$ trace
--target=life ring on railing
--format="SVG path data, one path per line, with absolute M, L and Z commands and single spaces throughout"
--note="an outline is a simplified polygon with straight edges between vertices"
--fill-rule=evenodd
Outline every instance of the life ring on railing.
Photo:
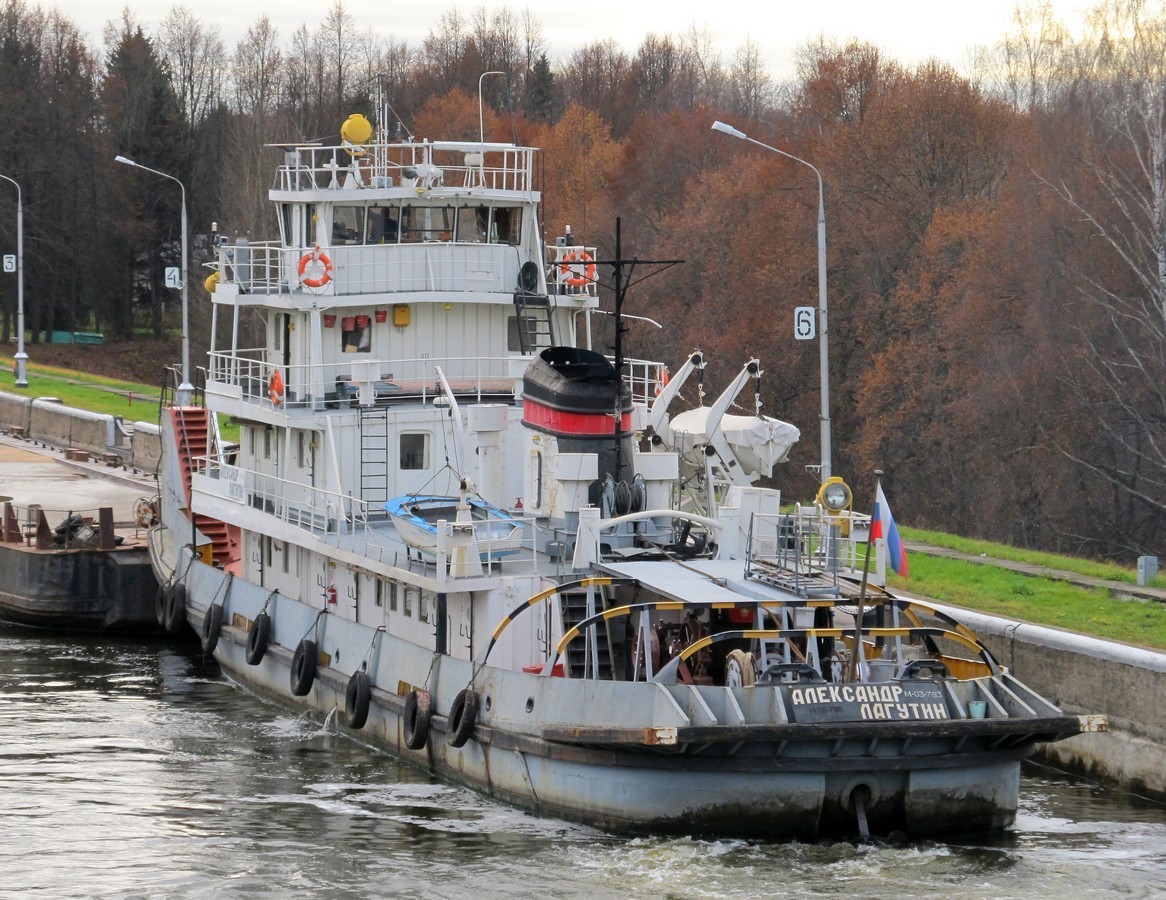
M 269 379 L 269 397 L 274 406 L 278 406 L 283 402 L 284 396 L 284 384 L 281 372 L 277 369 L 273 369 Z
M 322 253 L 318 245 L 312 251 L 305 254 L 298 263 L 298 273 L 301 279 L 301 283 L 307 287 L 318 288 L 326 284 L 332 278 L 333 266 L 328 254 Z M 307 267 L 314 262 L 319 274 L 312 277 L 304 277 Z
M 596 266 L 592 256 L 584 251 L 577 252 L 572 251 L 562 259 L 560 273 L 565 284 L 574 287 L 581 287 L 596 281 Z M 580 274 L 572 274 L 579 270 L 572 268 L 572 264 L 577 262 L 584 264 Z
M 658 372 L 655 389 L 655 395 L 659 396 L 668 385 L 670 378 L 669 372 L 667 366 L 660 366 Z

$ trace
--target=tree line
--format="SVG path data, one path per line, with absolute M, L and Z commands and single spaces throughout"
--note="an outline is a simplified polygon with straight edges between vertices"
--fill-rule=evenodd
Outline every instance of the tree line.
M 1103 0 L 1075 37 L 1041 4 L 1018 10 L 1012 29 L 965 74 L 938 60 L 909 68 L 866 43 L 819 39 L 799 49 L 795 76 L 776 82 L 751 42 L 724 59 L 705 32 L 646 36 L 632 55 L 605 39 L 551 60 L 537 20 L 506 9 L 445 12 L 418 46 L 361 27 L 337 1 L 318 25 L 283 35 L 260 17 L 233 48 L 188 10 L 174 6 L 151 33 L 127 13 L 107 27 L 102 48 L 89 47 L 67 15 L 10 0 L 0 7 L 0 172 L 18 180 L 24 192 L 26 308 L 30 331 L 92 327 L 117 337 L 173 327 L 176 297 L 162 285 L 164 268 L 177 263 L 180 194 L 171 182 L 113 164 L 118 154 L 179 177 L 187 190 L 195 260 L 205 259 L 212 220 L 224 234 L 268 239 L 275 227 L 265 196 L 277 157 L 265 144 L 329 138 L 351 112 L 372 116 L 375 84 L 383 83 L 400 133 L 442 139 L 476 139 L 482 86 L 486 137 L 542 147 L 545 232 L 554 236 L 568 223 L 584 240 L 612 253 L 615 217 L 623 219 L 624 256 L 686 260 L 631 290 L 626 311 L 666 323 L 664 332 L 634 321 L 627 336 L 634 354 L 676 362 L 698 346 L 713 360 L 709 383 L 722 384 L 750 354 L 762 358 L 764 411 L 802 426 L 803 439 L 776 480 L 792 500 L 814 489 L 819 392 L 817 346 L 793 339 L 793 308 L 817 305 L 817 179 L 794 161 L 709 130 L 718 118 L 817 167 L 825 188 L 834 470 L 849 477 L 863 509 L 878 467 L 900 521 L 1033 547 L 1122 559 L 1159 551 L 1166 519 L 1166 8 L 1160 0 Z M 3 277 L 0 292 L 3 338 L 14 328 L 15 283 Z M 0 195 L 0 246 L 14 247 L 10 201 Z M 210 320 L 197 278 L 192 320 Z

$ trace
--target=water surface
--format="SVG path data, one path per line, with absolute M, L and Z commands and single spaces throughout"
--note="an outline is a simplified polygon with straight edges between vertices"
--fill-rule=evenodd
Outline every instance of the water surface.
M 441 782 L 376 750 L 333 732 L 324 723 L 257 698 L 222 677 L 216 665 L 199 660 L 196 647 L 175 648 L 167 642 L 46 635 L 0 626 L 0 897 L 55 897 L 548 897 L 743 897 L 1032 898 L 1106 896 L 1148 897 L 1166 894 L 1166 808 L 1039 768 L 1026 769 L 1017 824 L 1001 837 L 966 843 L 918 842 L 901 848 L 878 844 L 766 844 L 669 838 L 627 839 L 518 811 Z

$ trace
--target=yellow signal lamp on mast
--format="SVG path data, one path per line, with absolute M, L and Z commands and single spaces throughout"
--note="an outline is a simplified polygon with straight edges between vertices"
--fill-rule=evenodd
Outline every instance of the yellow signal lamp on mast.
M 851 522 L 850 516 L 853 502 L 853 493 L 851 489 L 840 477 L 832 476 L 821 485 L 816 496 L 816 502 L 825 509 L 831 524 L 840 526 L 842 537 L 849 537 L 850 526 Z

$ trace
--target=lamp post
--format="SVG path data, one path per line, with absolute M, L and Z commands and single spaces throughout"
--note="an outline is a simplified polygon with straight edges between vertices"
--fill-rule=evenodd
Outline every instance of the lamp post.
M 827 300 L 826 248 L 823 180 L 818 169 L 808 162 L 784 151 L 751 138 L 744 133 L 723 122 L 717 121 L 711 126 L 713 130 L 741 139 L 776 153 L 811 169 L 818 178 L 818 259 L 820 371 L 821 409 L 820 413 L 821 459 L 820 479 L 824 483 L 831 477 L 831 438 L 829 402 L 828 333 Z
M 23 271 L 23 213 L 21 188 L 15 180 L 0 173 L 0 178 L 14 185 L 17 191 L 17 342 L 15 381 L 15 387 L 28 387 L 27 374 L 27 356 L 24 345 L 24 294 Z
M 179 185 L 181 192 L 181 269 L 180 273 L 182 298 L 182 360 L 181 383 L 178 388 L 177 402 L 181 406 L 190 405 L 193 392 L 190 376 L 188 279 L 187 275 L 188 243 L 187 209 L 185 188 L 182 182 L 176 177 L 141 164 L 119 155 L 114 158 L 116 162 L 138 168 L 173 181 Z

